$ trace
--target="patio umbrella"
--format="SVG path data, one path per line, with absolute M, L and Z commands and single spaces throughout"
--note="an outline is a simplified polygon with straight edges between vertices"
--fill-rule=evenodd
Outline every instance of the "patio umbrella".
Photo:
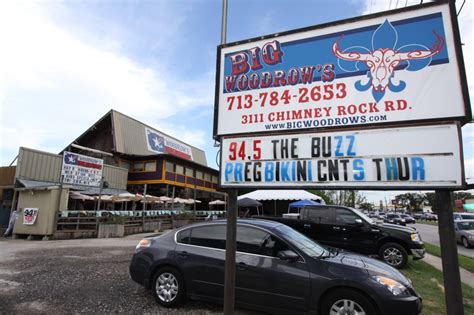
M 209 205 L 225 205 L 226 203 L 225 201 L 219 200 L 215 200 L 210 202 L 209 201 Z
M 165 196 L 162 196 L 158 197 L 160 200 L 165 202 L 173 200 L 172 199 L 172 198 Z
M 80 200 L 94 200 L 94 198 L 90 196 L 84 195 L 78 192 L 71 192 L 69 196 L 71 199 Z

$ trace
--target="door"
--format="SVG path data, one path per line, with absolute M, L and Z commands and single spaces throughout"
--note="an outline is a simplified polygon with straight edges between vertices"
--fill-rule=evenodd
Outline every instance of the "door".
M 335 212 L 333 228 L 337 232 L 334 236 L 335 247 L 339 247 L 345 249 L 362 253 L 373 254 L 375 246 L 380 235 L 380 231 L 374 229 L 364 220 L 351 210 L 342 208 L 336 208 L 334 212 Z M 356 223 L 356 220 L 361 220 L 362 224 Z
M 177 236 L 177 243 L 176 252 L 178 263 L 181 268 L 186 284 L 186 288 L 189 294 L 209 297 L 222 301 L 223 297 L 225 262 L 225 252 L 226 226 L 222 224 L 213 224 L 213 225 L 191 228 L 180 232 Z
M 301 311 L 307 310 L 311 290 L 307 265 L 303 260 L 292 262 L 284 261 L 277 257 L 278 251 L 291 249 L 285 242 L 268 232 L 252 226 L 246 226 L 238 225 L 237 230 L 236 279 L 236 301 L 240 303 L 249 304 L 277 309 L 291 309 Z
M 320 206 L 316 206 L 311 208 L 305 208 L 304 216 L 306 219 L 303 223 L 303 229 L 300 231 L 307 236 L 320 243 L 325 245 L 334 246 L 334 235 L 338 233 L 333 227 L 334 215 L 334 209 L 329 207 Z

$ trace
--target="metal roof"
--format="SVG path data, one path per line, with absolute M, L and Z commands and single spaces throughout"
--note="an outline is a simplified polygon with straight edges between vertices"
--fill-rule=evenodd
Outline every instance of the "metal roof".
M 206 156 L 204 151 L 193 146 L 185 143 L 158 130 L 139 121 L 114 110 L 111 109 L 113 134 L 114 136 L 115 151 L 126 155 L 147 156 L 157 155 L 157 153 L 153 152 L 148 149 L 147 141 L 146 128 L 151 129 L 182 144 L 191 148 L 193 159 L 194 162 L 202 165 L 207 166 Z

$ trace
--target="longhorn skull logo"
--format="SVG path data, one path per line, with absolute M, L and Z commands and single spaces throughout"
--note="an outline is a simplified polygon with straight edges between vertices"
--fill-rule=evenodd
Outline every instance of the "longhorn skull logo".
M 399 92 L 405 89 L 406 83 L 401 80 L 397 83 L 394 80 L 396 69 L 404 68 L 409 71 L 416 71 L 425 67 L 431 63 L 431 57 L 437 54 L 442 50 L 445 40 L 433 29 L 436 40 L 431 48 L 417 44 L 406 45 L 396 48 L 398 37 L 398 33 L 389 21 L 387 20 L 376 29 L 372 37 L 372 49 L 360 46 L 353 46 L 341 51 L 340 44 L 344 34 L 334 43 L 332 48 L 335 56 L 339 58 L 338 63 L 341 69 L 348 72 L 359 71 L 359 62 L 362 62 L 368 69 L 367 74 L 368 82 L 363 84 L 361 79 L 355 83 L 355 88 L 360 91 L 365 91 L 372 87 L 372 95 L 377 102 L 384 97 L 387 88 L 393 92 Z M 354 70 L 348 70 L 341 60 L 352 62 L 352 66 L 356 66 Z

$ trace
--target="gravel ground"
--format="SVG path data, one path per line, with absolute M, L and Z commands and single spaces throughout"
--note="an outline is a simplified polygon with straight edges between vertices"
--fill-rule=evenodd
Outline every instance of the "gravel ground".
M 67 314 L 90 313 L 171 314 L 216 314 L 222 312 L 222 306 L 198 302 L 190 301 L 183 307 L 178 309 L 168 309 L 159 307 L 149 292 L 129 278 L 128 268 L 135 245 L 140 236 L 134 236 L 123 239 L 51 241 L 0 240 L 0 314 Z M 241 314 L 250 314 L 250 312 L 237 311 Z

